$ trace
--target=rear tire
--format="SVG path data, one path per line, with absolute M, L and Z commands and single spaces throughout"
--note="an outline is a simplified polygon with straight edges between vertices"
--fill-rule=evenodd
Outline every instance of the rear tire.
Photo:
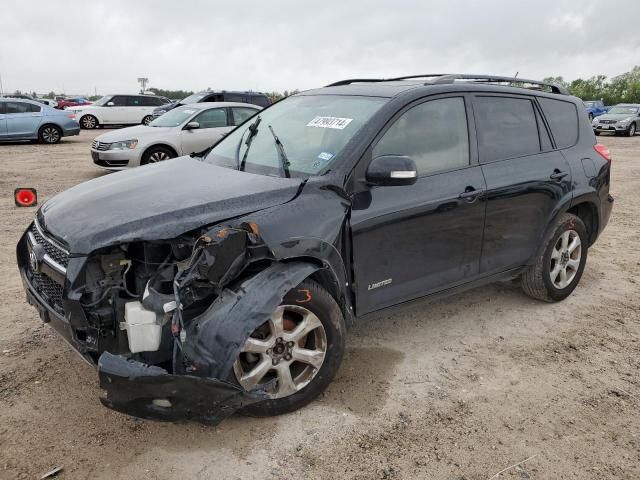
M 579 282 L 585 267 L 588 250 L 588 237 L 586 227 L 580 218 L 574 215 L 566 213 L 559 218 L 554 227 L 545 240 L 545 247 L 543 252 L 536 260 L 535 264 L 528 267 L 521 275 L 521 286 L 525 293 L 531 297 L 548 302 L 554 302 L 563 300 L 571 294 Z
M 56 144 L 61 140 L 62 136 L 62 131 L 58 126 L 49 124 L 42 126 L 39 130 L 38 137 L 40 142 L 47 144 Z
M 312 369 L 310 379 L 294 393 L 262 401 L 242 408 L 239 413 L 250 416 L 273 416 L 287 413 L 297 410 L 310 403 L 324 391 L 336 375 L 344 354 L 346 328 L 342 312 L 335 300 L 322 286 L 311 280 L 306 280 L 285 296 L 281 305 L 284 309 L 297 307 L 310 312 L 322 325 L 314 327 L 322 330 L 326 339 L 324 356 L 318 369 Z M 238 366 L 240 356 L 234 367 L 233 378 L 238 381 L 239 375 Z M 294 376 L 295 363 L 290 366 L 291 377 Z M 280 376 L 277 376 L 276 388 L 279 388 Z M 310 368 L 305 364 L 300 364 L 304 368 Z M 301 348 L 308 348 L 306 344 Z
M 83 116 L 82 116 L 79 123 L 80 123 L 81 128 L 86 129 L 93 129 L 98 128 L 99 124 L 99 123 L 96 117 L 92 115 L 88 114 Z
M 149 125 L 149 122 L 150 124 L 152 120 L 153 122 L 153 116 L 149 115 L 148 115 L 143 118 L 141 123 L 144 125 Z
M 600 136 L 600 133 L 602 133 L 598 131 L 594 131 L 594 132 L 596 136 Z
M 160 146 L 156 146 L 148 149 L 143 155 L 141 161 L 141 165 L 145 165 L 153 163 L 156 163 L 177 157 L 176 156 L 175 152 L 166 147 Z

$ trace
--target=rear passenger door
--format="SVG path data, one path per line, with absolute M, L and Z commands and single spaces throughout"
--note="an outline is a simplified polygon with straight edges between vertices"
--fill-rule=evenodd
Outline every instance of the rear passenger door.
M 524 265 L 536 252 L 541 243 L 546 227 L 563 197 L 571 194 L 571 175 L 570 168 L 562 153 L 554 148 L 549 132 L 534 96 L 474 95 L 473 104 L 480 162 L 487 185 L 487 200 L 486 219 L 480 269 L 483 274 L 495 273 Z
M 477 163 L 473 136 L 469 136 L 468 124 L 471 120 L 464 95 L 431 99 L 406 108 L 397 115 L 363 159 L 368 164 L 371 159 L 385 155 L 403 155 L 412 158 L 417 166 L 418 178 L 415 184 L 406 186 L 372 186 L 354 195 L 350 220 L 353 246 L 354 271 L 358 314 L 360 315 L 472 280 L 477 275 L 482 242 L 485 204 L 484 200 L 485 184 L 480 167 Z
M 0 139 L 6 138 L 7 134 L 6 119 L 6 102 L 0 100 Z
M 131 124 L 140 124 L 146 115 L 150 115 L 155 107 L 148 105 L 147 97 L 134 95 L 128 95 L 126 107 L 124 110 L 125 114 L 125 119 L 122 123 Z
M 7 136 L 13 138 L 36 138 L 38 129 L 42 120 L 42 107 L 38 105 L 34 105 L 26 102 L 7 102 L 5 116 L 7 132 Z

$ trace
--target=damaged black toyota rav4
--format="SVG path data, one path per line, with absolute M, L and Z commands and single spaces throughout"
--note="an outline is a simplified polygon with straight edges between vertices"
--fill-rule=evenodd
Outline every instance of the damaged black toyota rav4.
M 105 406 L 137 416 L 169 420 L 186 419 L 216 423 L 237 410 L 252 415 L 273 415 L 298 409 L 318 396 L 334 377 L 343 357 L 346 326 L 358 317 L 422 297 L 449 294 L 492 281 L 519 277 L 526 294 L 545 301 L 561 301 L 573 291 L 581 278 L 589 249 L 608 221 L 613 202 L 609 194 L 610 160 L 608 149 L 597 144 L 582 103 L 558 86 L 519 79 L 474 75 L 427 75 L 387 80 L 348 80 L 286 98 L 245 122 L 208 151 L 92 180 L 74 187 L 46 202 L 18 244 L 17 257 L 28 300 L 75 350 L 97 367 Z

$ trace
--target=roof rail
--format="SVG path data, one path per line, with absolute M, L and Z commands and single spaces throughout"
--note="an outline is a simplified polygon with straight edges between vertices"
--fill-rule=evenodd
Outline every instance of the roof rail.
M 457 80 L 469 80 L 475 82 L 498 83 L 521 84 L 526 84 L 544 87 L 549 87 L 553 93 L 566 95 L 570 95 L 570 92 L 563 86 L 558 84 L 514 77 L 508 77 L 487 75 L 465 74 L 446 74 L 448 75 L 443 75 L 431 81 L 430 84 L 449 84 L 453 83 Z
M 421 74 L 390 78 L 383 79 L 363 78 L 341 80 L 328 85 L 326 87 L 340 86 L 347 85 L 354 83 L 374 83 L 415 79 L 422 78 L 434 78 L 427 83 L 432 85 L 443 84 L 451 84 L 458 80 L 467 80 L 475 82 L 497 83 L 520 84 L 527 84 L 542 87 L 549 87 L 552 93 L 570 95 L 570 93 L 564 86 L 553 83 L 545 82 L 514 77 L 508 77 L 478 74 Z

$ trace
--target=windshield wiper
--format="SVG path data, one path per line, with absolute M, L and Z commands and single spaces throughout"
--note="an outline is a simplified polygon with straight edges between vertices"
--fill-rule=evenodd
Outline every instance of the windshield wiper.
M 286 178 L 290 178 L 290 174 L 289 169 L 290 163 L 286 155 L 283 144 L 279 139 L 271 125 L 267 126 L 273 135 L 278 152 L 278 154 L 282 170 Z
M 246 139 L 245 144 L 247 146 L 241 162 L 239 156 L 244 134 L 241 137 L 236 149 L 235 160 L 237 169 L 242 172 L 244 169 L 247 157 L 251 144 L 258 131 L 258 127 L 261 121 L 261 117 L 259 115 L 254 122 L 248 127 L 249 134 Z

